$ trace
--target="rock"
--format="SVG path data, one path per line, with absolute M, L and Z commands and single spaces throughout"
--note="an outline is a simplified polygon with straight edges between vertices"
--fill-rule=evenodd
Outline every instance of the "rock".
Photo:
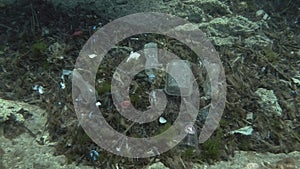
M 1 108 L 0 115 L 0 124 L 5 122 L 11 119 L 17 122 L 22 123 L 23 123 L 25 119 L 24 119 L 23 115 L 22 115 L 20 110 L 22 110 L 22 105 L 15 104 L 15 102 L 6 100 L 0 99 L 0 110 Z
M 0 99 L 0 109 L 1 107 L 0 116 L 1 119 L 0 124 L 0 168 L 38 168 L 61 169 L 79 169 L 92 168 L 85 166 L 77 166 L 74 164 L 67 165 L 66 161 L 66 157 L 62 155 L 58 156 L 54 156 L 55 150 L 54 143 L 45 141 L 44 145 L 38 144 L 37 140 L 43 137 L 44 138 L 49 135 L 47 131 L 44 131 L 47 120 L 45 116 L 45 111 L 36 106 L 30 105 L 26 103 L 16 101 L 12 101 Z M 3 135 L 3 131 L 7 125 L 6 121 L 12 120 L 11 116 L 15 116 L 13 124 L 16 123 L 22 124 L 18 126 L 27 128 L 27 130 L 19 135 L 10 140 Z M 28 114 L 24 114 L 25 111 Z
M 231 46 L 236 43 L 243 43 L 246 47 L 263 46 L 267 46 L 273 43 L 270 39 L 263 35 L 258 35 L 256 31 L 263 25 L 267 27 L 267 22 L 263 21 L 254 22 L 242 16 L 222 16 L 224 17 L 215 18 L 210 21 L 206 22 L 198 23 L 190 23 L 183 25 L 178 26 L 173 29 L 176 31 L 193 31 L 198 29 L 205 30 L 204 34 L 205 33 L 209 40 L 211 40 L 214 45 L 219 46 Z M 243 39 L 239 38 L 242 36 L 246 38 Z
M 272 41 L 266 37 L 257 35 L 256 31 L 263 25 L 267 27 L 267 23 L 263 21 L 254 22 L 242 16 L 222 16 L 224 17 L 216 18 L 208 22 L 200 23 L 198 28 L 203 29 L 207 31 L 205 32 L 208 37 L 215 45 L 220 46 L 231 46 L 235 43 L 240 42 L 244 43 L 247 46 L 257 46 L 261 45 L 265 46 L 269 45 L 273 42 Z M 246 37 L 245 39 L 241 39 L 240 36 Z
M 270 39 L 265 36 L 259 35 L 256 35 L 249 37 L 244 40 L 245 46 L 249 47 L 258 46 L 265 46 L 265 47 L 273 43 Z
M 283 153 L 278 154 L 266 153 L 249 152 L 241 151 L 236 151 L 234 156 L 231 160 L 227 161 L 221 161 L 211 165 L 207 164 L 193 164 L 193 169 L 260 169 L 264 168 L 277 169 L 298 169 L 300 166 L 300 161 L 297 159 L 300 159 L 300 152 L 292 152 L 287 154 Z
M 274 114 L 278 116 L 281 116 L 282 114 L 282 110 L 279 104 L 276 96 L 273 91 L 274 90 L 268 90 L 263 88 L 259 88 L 255 93 L 256 94 L 260 97 L 260 100 L 258 101 L 261 107 L 262 108 L 264 109 L 267 114 L 267 115 L 272 116 L 272 114 Z

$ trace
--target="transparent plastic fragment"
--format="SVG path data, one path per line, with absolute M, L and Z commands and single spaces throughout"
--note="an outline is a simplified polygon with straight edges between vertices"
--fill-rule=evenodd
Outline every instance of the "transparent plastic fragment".
M 193 147 L 197 149 L 198 147 L 198 138 L 196 129 L 193 125 L 192 123 L 189 123 L 185 126 L 184 131 L 187 134 L 183 140 L 182 139 L 181 145 L 189 146 Z
M 165 90 L 167 94 L 171 95 L 182 96 L 189 96 L 192 94 L 193 88 L 193 75 L 190 66 L 189 62 L 185 60 L 174 60 L 167 64 L 166 71 L 168 74 L 166 80 Z
M 160 66 L 158 59 L 158 48 L 156 43 L 152 42 L 151 42 L 144 45 L 144 55 L 146 60 L 145 65 L 145 71 L 147 75 L 151 82 L 152 81 L 154 80 L 156 76 L 155 75 L 155 71 L 154 69 L 158 67 L 156 66 Z

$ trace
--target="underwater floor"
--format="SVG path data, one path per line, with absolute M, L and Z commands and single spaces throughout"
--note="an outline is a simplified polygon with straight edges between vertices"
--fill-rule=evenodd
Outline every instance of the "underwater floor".
M 300 1 L 282 1 L 264 2 L 249 0 L 242 1 L 192 0 L 181 1 L 177 0 L 151 2 L 108 1 L 80 4 L 70 7 L 47 1 L 26 1 L 11 3 L 0 2 L 0 169 L 17 168 L 109 168 L 182 169 L 188 168 L 201 169 L 228 168 L 261 169 L 300 169 L 300 20 Z M 119 17 L 144 11 L 128 19 Z M 160 12 L 155 14 L 145 12 Z

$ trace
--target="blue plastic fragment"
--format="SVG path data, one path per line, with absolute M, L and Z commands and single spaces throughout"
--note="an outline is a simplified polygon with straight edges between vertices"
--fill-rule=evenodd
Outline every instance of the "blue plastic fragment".
M 155 79 L 155 75 L 153 74 L 149 74 L 149 76 L 148 76 L 151 81 Z
M 99 157 L 99 153 L 95 150 L 91 150 L 90 155 L 90 159 L 91 157 L 93 161 L 97 161 Z

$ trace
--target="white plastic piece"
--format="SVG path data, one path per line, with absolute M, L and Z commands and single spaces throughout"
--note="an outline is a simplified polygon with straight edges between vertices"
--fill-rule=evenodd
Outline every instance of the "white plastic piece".
M 65 89 L 66 86 L 64 82 L 60 82 L 60 85 L 61 89 Z
M 167 122 L 167 121 L 164 117 L 160 117 L 159 119 L 159 123 L 162 124 L 168 123 Z
M 242 128 L 241 128 L 237 130 L 231 131 L 228 133 L 233 134 L 237 134 L 248 135 L 252 135 L 253 130 L 252 126 L 247 126 Z
M 256 13 L 256 16 L 260 16 L 266 13 L 265 12 L 265 11 L 261 9 L 262 10 L 258 10 Z
M 133 59 L 136 60 L 138 60 L 140 56 L 140 54 L 136 52 L 131 52 L 127 60 L 125 61 L 128 62 Z
M 194 126 L 190 124 L 188 124 L 187 126 L 186 124 L 185 131 L 187 134 L 195 134 L 196 132 L 196 130 Z
M 38 91 L 38 92 L 41 96 L 44 92 L 44 90 L 43 86 L 35 85 L 34 85 L 32 89 L 36 91 Z
M 269 16 L 266 12 L 263 17 L 263 20 L 267 20 L 271 18 Z
M 93 59 L 94 58 L 98 56 L 95 54 L 91 54 L 90 53 L 89 58 Z
M 68 76 L 72 74 L 73 71 L 64 69 L 63 68 L 62 72 L 60 85 L 61 89 L 65 89 L 66 85 L 65 84 L 65 80 L 64 76 Z
M 250 112 L 248 114 L 247 112 L 246 119 L 247 120 L 248 120 L 252 121 L 253 119 L 253 114 L 254 113 Z
M 97 106 L 97 107 L 102 105 L 100 101 L 97 101 L 95 105 Z

